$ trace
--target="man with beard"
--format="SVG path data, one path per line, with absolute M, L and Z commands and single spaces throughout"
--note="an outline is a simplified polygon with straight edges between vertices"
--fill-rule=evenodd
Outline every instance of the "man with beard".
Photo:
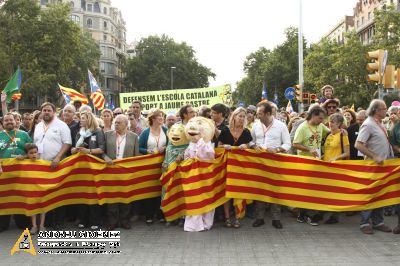
M 57 118 L 55 114 L 56 108 L 52 103 L 46 102 L 42 104 L 40 109 L 43 117 L 43 119 L 36 127 L 34 135 L 34 142 L 37 146 L 40 159 L 44 160 L 51 161 L 51 168 L 56 168 L 61 160 L 63 159 L 66 153 L 70 148 L 72 143 L 70 129 L 66 124 Z M 55 215 L 54 228 L 58 230 L 62 229 L 65 218 L 65 207 L 60 207 L 55 210 Z
M 8 113 L 3 117 L 3 122 L 4 130 L 0 132 L 0 158 L 4 159 L 9 158 L 14 158 L 20 155 L 25 155 L 25 144 L 33 142 L 32 140 L 26 132 L 19 130 L 15 129 L 16 124 L 14 117 L 12 113 Z M 10 219 L 10 215 L 4 215 L 0 217 L 0 232 L 6 230 L 9 226 Z M 23 219 L 16 219 L 17 226 L 19 224 L 19 220 Z M 24 216 L 17 216 L 20 218 L 24 218 Z

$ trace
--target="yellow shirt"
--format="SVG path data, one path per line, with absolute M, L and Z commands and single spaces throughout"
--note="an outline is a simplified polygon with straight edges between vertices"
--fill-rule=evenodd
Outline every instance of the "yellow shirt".
M 330 161 L 336 157 L 342 154 L 341 141 L 340 142 L 341 133 L 339 132 L 335 134 L 331 134 L 326 138 L 324 146 L 324 153 L 323 160 L 326 161 Z M 343 136 L 343 148 L 350 145 L 349 142 L 348 136 Z

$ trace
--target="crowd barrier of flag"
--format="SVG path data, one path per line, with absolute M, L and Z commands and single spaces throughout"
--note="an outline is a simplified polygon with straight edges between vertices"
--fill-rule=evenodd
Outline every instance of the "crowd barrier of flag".
M 34 161 L 28 160 L 18 161 L 14 159 L 7 159 L 2 161 L 3 172 L 0 176 L 0 215 L 11 214 L 20 214 L 31 215 L 49 211 L 60 206 L 75 204 L 129 203 L 137 200 L 161 196 L 161 187 L 159 179 L 161 174 L 160 166 L 164 157 L 159 154 L 128 158 L 115 161 L 113 165 L 107 165 L 101 160 L 92 156 L 80 154 L 65 158 L 56 169 L 50 169 L 50 162 L 40 160 Z
M 387 160 L 383 166 L 377 166 L 371 161 L 342 161 L 331 163 L 303 157 L 235 149 L 229 152 L 217 148 L 215 160 L 207 161 L 190 160 L 172 164 L 165 173 L 161 175 L 161 164 L 163 157 L 159 154 L 142 156 L 120 160 L 111 166 L 106 165 L 103 161 L 88 155 L 75 155 L 65 159 L 57 169 L 50 169 L 50 162 L 8 159 L 3 161 L 3 172 L 0 176 L 0 215 L 11 214 L 21 214 L 30 215 L 47 211 L 63 205 L 82 203 L 93 204 L 100 204 L 121 202 L 126 203 L 141 199 L 157 197 L 161 194 L 160 178 L 165 192 L 161 206 L 169 222 L 181 216 L 201 214 L 221 205 L 230 198 L 236 199 L 236 203 L 242 203 L 244 199 L 265 201 L 295 207 L 327 211 L 355 211 L 400 204 L 400 159 Z

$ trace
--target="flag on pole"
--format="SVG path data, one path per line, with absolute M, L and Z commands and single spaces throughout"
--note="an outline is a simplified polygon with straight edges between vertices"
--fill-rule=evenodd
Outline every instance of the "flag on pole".
M 290 100 L 289 100 L 286 108 L 286 112 L 290 113 L 294 111 Z
M 92 73 L 88 69 L 88 73 L 91 91 L 91 95 L 90 97 L 93 103 L 94 107 L 100 110 L 104 109 L 105 101 L 104 95 L 103 95 L 99 86 Z
M 21 83 L 22 78 L 21 76 L 21 72 L 19 66 L 16 72 L 14 73 L 12 77 L 8 82 L 2 92 L 6 93 L 7 97 L 7 103 L 10 103 L 12 99 L 12 97 L 14 93 L 19 91 Z
M 263 87 L 261 100 L 268 100 L 268 96 L 267 92 L 266 83 L 267 82 L 263 81 Z
M 88 100 L 86 96 L 73 89 L 64 87 L 59 84 L 58 85 L 63 96 L 67 104 L 68 104 L 72 101 L 79 101 L 83 103 L 81 104 L 88 104 Z
M 22 98 L 22 94 L 18 92 L 19 93 L 16 93 L 12 95 L 12 99 L 13 101 L 20 100 Z

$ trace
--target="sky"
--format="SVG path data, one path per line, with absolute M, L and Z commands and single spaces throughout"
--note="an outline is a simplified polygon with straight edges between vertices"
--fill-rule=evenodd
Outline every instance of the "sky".
M 120 9 L 126 23 L 128 43 L 152 35 L 159 35 L 166 34 L 177 42 L 187 42 L 196 52 L 196 57 L 200 63 L 210 68 L 216 75 L 216 79 L 210 79 L 210 86 L 230 84 L 234 87 L 246 75 L 243 71 L 243 63 L 249 54 L 256 51 L 261 47 L 272 49 L 284 41 L 284 31 L 287 27 L 299 25 L 299 0 L 203 0 L 199 1 L 187 0 L 112 0 L 112 5 Z M 351 15 L 358 0 L 303 0 L 303 28 L 304 36 L 309 43 L 317 42 L 346 15 Z

